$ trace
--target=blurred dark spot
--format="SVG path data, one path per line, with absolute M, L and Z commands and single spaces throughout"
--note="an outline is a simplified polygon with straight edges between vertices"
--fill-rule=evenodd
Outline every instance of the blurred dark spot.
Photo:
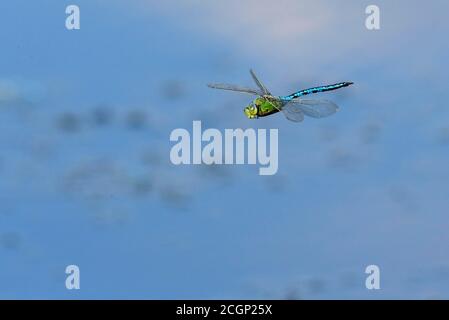
M 414 197 L 412 193 L 406 188 L 402 186 L 394 186 L 389 189 L 389 193 L 388 194 L 391 200 L 401 206 L 403 210 L 407 212 L 411 212 L 415 211 L 419 209 L 417 204 L 416 201 L 416 197 Z
M 288 288 L 285 294 L 285 300 L 300 300 L 301 298 L 300 290 L 297 288 Z
M 96 198 L 103 197 L 108 197 L 115 196 L 127 193 L 129 190 L 129 179 L 125 172 L 120 168 L 116 166 L 113 162 L 97 160 L 86 164 L 81 164 L 69 171 L 64 178 L 64 186 L 66 191 L 73 193 Z
M 375 124 L 368 124 L 361 129 L 361 133 L 360 136 L 363 143 L 367 144 L 371 144 L 377 142 L 379 138 L 381 132 L 381 128 L 379 125 Z
M 183 84 L 179 81 L 172 80 L 164 83 L 161 88 L 162 96 L 167 99 L 173 100 L 181 98 L 185 95 L 185 88 Z
M 209 68 L 214 70 L 219 74 L 225 73 L 230 71 L 231 70 L 236 68 L 236 57 L 224 52 L 220 51 L 208 56 L 210 66 Z
M 95 218 L 97 223 L 101 225 L 124 225 L 129 219 L 129 213 L 125 211 L 115 209 L 109 210 L 103 210 L 105 209 L 95 212 L 94 217 Z
M 278 174 L 271 176 L 266 176 L 265 180 L 267 189 L 271 192 L 281 192 L 285 190 L 288 182 L 286 177 L 282 175 Z
M 161 164 L 162 163 L 162 159 L 160 155 L 157 153 L 151 150 L 144 152 L 141 156 L 141 160 L 142 164 L 150 166 L 156 166 Z
M 327 142 L 335 141 L 338 136 L 338 130 L 336 127 L 332 126 L 323 126 L 325 127 L 321 127 L 320 138 L 322 141 Z
M 153 188 L 153 183 L 150 178 L 144 177 L 146 178 L 139 178 L 136 180 L 135 180 L 133 185 L 134 193 L 138 195 L 145 195 L 151 192 Z
M 160 192 L 162 199 L 162 200 L 171 205 L 181 208 L 186 207 L 190 200 L 190 197 L 186 191 L 181 189 L 180 187 L 170 186 L 168 186 L 161 189 Z
M 449 127 L 444 127 L 446 128 L 441 128 L 438 133 L 437 140 L 441 145 L 445 145 L 449 144 Z
M 21 238 L 19 234 L 14 232 L 10 232 L 6 233 L 0 234 L 0 246 L 8 250 L 17 250 L 20 248 L 21 244 Z
M 312 279 L 308 280 L 306 285 L 307 285 L 308 292 L 312 294 L 320 294 L 324 292 L 325 290 L 325 283 L 323 280 L 319 279 Z
M 94 125 L 99 126 L 104 126 L 108 125 L 112 122 L 114 114 L 112 109 L 108 107 L 104 106 L 98 106 L 92 110 L 91 116 L 91 120 Z
M 131 129 L 138 130 L 145 128 L 147 124 L 147 115 L 144 111 L 140 110 L 133 110 L 135 111 L 130 111 L 126 116 L 126 123 L 127 127 Z
M 408 192 L 402 187 L 391 187 L 390 190 L 389 195 L 390 197 L 394 202 L 401 203 L 408 200 L 409 196 L 408 197 Z
M 76 114 L 67 112 L 63 114 L 58 117 L 57 121 L 57 125 L 60 130 L 64 132 L 71 133 L 76 132 L 80 130 L 80 119 Z
M 229 170 L 226 166 L 217 164 L 213 164 L 207 165 L 208 164 L 203 164 L 198 168 L 202 169 L 202 172 L 207 175 L 218 179 L 226 179 L 230 178 L 231 174 Z
M 354 169 L 357 163 L 357 159 L 353 154 L 346 150 L 342 149 L 338 148 L 340 149 L 335 149 L 330 153 L 329 158 L 329 166 L 338 169 L 350 170 Z

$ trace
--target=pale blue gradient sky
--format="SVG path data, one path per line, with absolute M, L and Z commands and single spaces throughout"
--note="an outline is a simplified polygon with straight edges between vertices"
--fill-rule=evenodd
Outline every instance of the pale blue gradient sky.
M 18 1 L 0 3 L 0 126 L 0 298 L 378 298 L 449 298 L 449 258 L 448 213 L 449 168 L 448 43 L 444 40 L 449 29 L 447 1 L 433 1 L 423 6 L 421 1 L 375 1 L 381 8 L 381 30 L 372 32 L 364 28 L 365 7 L 373 1 L 228 1 L 224 2 L 176 1 L 164 5 L 150 1 Z M 275 177 L 260 177 L 256 166 L 176 167 L 169 163 L 170 131 L 178 127 L 191 128 L 192 120 L 202 120 L 203 127 L 232 128 L 279 128 L 279 171 Z M 241 111 L 251 97 L 207 89 L 206 82 L 230 82 L 251 86 L 248 68 L 254 68 L 274 94 L 287 94 L 297 89 L 340 81 L 355 81 L 355 86 L 322 96 L 339 103 L 341 111 L 333 117 L 296 124 L 288 122 L 280 115 L 249 122 Z M 373 292 L 364 289 L 364 268 L 371 263 L 381 266 L 381 291 Z M 76 292 L 65 290 L 65 266 L 76 263 L 81 269 L 81 290 Z M 81 31 L 65 30 L 65 6 L 74 3 L 81 7 Z

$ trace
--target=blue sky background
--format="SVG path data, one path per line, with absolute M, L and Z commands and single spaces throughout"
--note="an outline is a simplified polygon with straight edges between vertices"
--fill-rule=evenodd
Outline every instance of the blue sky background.
M 162 4 L 156 1 L 17 1 L 0 2 L 0 199 L 0 298 L 192 298 L 289 298 L 310 299 L 449 298 L 449 220 L 448 215 L 449 169 L 448 42 L 444 40 L 449 29 L 448 1 L 378 1 L 172 1 Z M 204 128 L 279 128 L 279 170 L 276 176 L 258 176 L 258 166 L 174 166 L 169 162 L 170 132 L 179 127 L 190 129 L 194 120 L 201 120 Z M 277 115 L 255 121 L 246 120 L 241 110 L 252 97 L 207 89 L 207 82 L 228 82 L 252 86 L 248 68 L 253 67 L 272 92 L 282 95 L 310 86 L 354 80 L 355 86 L 323 95 L 341 105 L 341 112 L 329 118 L 294 124 Z M 370 31 L 365 28 L 365 7 L 375 3 L 381 8 L 381 31 Z M 366 290 L 364 268 L 373 263 L 381 268 L 381 291 Z M 81 8 L 81 30 L 65 30 L 65 7 L 73 3 Z M 81 291 L 65 289 L 65 266 L 75 264 L 81 268 Z

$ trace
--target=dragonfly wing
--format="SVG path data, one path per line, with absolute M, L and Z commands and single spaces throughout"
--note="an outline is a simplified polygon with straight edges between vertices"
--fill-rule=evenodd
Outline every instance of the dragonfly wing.
M 253 79 L 257 85 L 264 94 L 265 95 L 270 95 L 271 97 L 271 93 L 268 90 L 257 77 L 252 69 L 250 69 L 250 72 Z
M 295 100 L 288 103 L 287 105 L 294 105 L 298 109 L 299 109 L 307 116 L 315 118 L 321 118 L 329 116 L 337 112 L 339 108 L 336 104 L 330 101 L 326 100 Z
M 286 104 L 281 108 L 282 112 L 288 120 L 295 122 L 302 122 L 304 119 L 304 114 L 302 110 L 296 106 L 296 104 L 290 102 Z
M 256 89 L 249 88 L 235 85 L 229 84 L 208 84 L 208 87 L 216 89 L 227 90 L 233 91 L 246 93 L 254 95 L 258 95 L 262 96 L 263 94 L 262 92 Z

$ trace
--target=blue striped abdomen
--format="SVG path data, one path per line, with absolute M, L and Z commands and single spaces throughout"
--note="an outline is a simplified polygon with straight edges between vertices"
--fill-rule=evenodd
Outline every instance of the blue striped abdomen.
M 281 97 L 282 100 L 291 100 L 303 96 L 311 94 L 323 92 L 330 91 L 346 87 L 353 84 L 352 82 L 340 82 L 342 83 L 337 83 L 335 84 L 316 87 L 311 88 L 302 90 L 287 96 Z

